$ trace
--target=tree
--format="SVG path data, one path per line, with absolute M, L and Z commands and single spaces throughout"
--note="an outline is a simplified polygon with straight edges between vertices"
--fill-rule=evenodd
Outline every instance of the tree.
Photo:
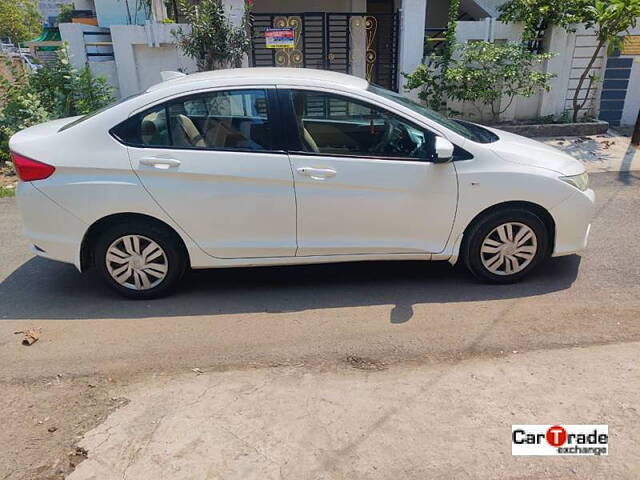
M 181 26 L 175 33 L 179 45 L 186 55 L 194 58 L 200 71 L 205 71 L 232 66 L 241 67 L 243 55 L 249 51 L 251 41 L 250 34 L 250 18 L 251 2 L 245 0 L 245 11 L 240 26 L 234 25 L 226 12 L 221 0 L 201 0 L 197 5 L 187 0 L 179 0 L 180 9 L 187 21 L 191 26 L 190 30 L 185 31 Z
M 587 65 L 579 78 L 572 102 L 573 110 L 573 121 L 577 123 L 579 112 L 588 100 L 589 94 L 596 78 L 591 72 L 592 68 L 605 45 L 609 43 L 610 49 L 619 46 L 622 40 L 621 34 L 626 32 L 635 26 L 640 15 L 640 0 L 595 0 L 586 7 L 587 26 L 593 26 L 596 33 L 597 46 Z M 579 100 L 581 90 L 588 77 L 589 82 L 584 100 Z
M 11 42 L 15 44 L 33 39 L 39 35 L 42 31 L 42 16 L 38 10 L 36 0 L 0 0 L 0 38 L 9 38 Z
M 472 103 L 483 116 L 481 105 L 488 106 L 491 111 L 493 121 L 496 122 L 501 114 L 507 110 L 517 96 L 528 97 L 542 90 L 549 90 L 549 81 L 554 75 L 536 71 L 532 67 L 551 57 L 551 54 L 537 54 L 530 51 L 523 45 L 516 43 L 498 44 L 482 41 L 456 45 L 457 54 L 451 56 L 446 71 L 442 72 L 431 64 L 421 65 L 411 74 L 406 76 L 408 80 L 406 89 L 420 88 L 419 98 L 432 108 L 444 111 L 439 99 L 449 99 Z M 506 99 L 506 106 L 501 103 Z
M 640 111 L 639 111 L 636 122 L 631 142 L 633 145 L 640 146 Z
M 500 21 L 511 23 L 522 23 L 524 28 L 522 36 L 523 42 L 532 42 L 540 38 L 548 27 L 552 25 L 558 25 L 569 31 L 575 30 L 574 24 L 583 23 L 587 20 L 586 15 L 588 15 L 586 8 L 592 0 L 509 0 L 498 8 Z
M 498 121 L 500 115 L 506 111 L 517 96 L 528 97 L 542 90 L 549 90 L 549 81 L 554 75 L 535 71 L 532 66 L 549 58 L 551 54 L 538 54 L 531 52 L 524 46 L 516 43 L 498 44 L 487 42 L 470 42 L 460 48 L 460 54 L 446 73 L 449 98 L 464 102 L 470 102 L 478 108 L 478 104 L 489 106 L 493 122 Z M 506 106 L 502 103 L 506 99 Z
M 446 74 L 452 61 L 453 53 L 456 47 L 456 40 L 457 20 L 460 4 L 460 0 L 451 0 L 449 6 L 449 16 L 446 30 L 444 33 L 444 44 L 441 52 L 433 52 L 425 63 L 419 65 L 413 73 L 409 74 L 403 73 L 407 81 L 405 88 L 407 90 L 419 89 L 418 97 L 433 109 L 440 112 L 447 113 L 447 101 L 446 94 L 447 90 L 446 79 Z

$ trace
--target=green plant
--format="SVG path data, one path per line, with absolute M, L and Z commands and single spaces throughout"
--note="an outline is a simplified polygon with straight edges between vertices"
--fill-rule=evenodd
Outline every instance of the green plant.
M 227 14 L 221 0 L 202 0 L 195 5 L 189 0 L 179 0 L 180 10 L 190 25 L 190 29 L 184 30 L 181 26 L 174 33 L 180 47 L 186 55 L 191 57 L 195 60 L 200 71 L 213 70 L 217 68 L 241 67 L 243 55 L 249 51 L 251 41 L 250 34 L 250 19 L 251 2 L 245 1 L 245 11 L 240 26 L 235 26 Z
M 442 65 L 435 61 L 420 65 L 412 74 L 406 75 L 407 81 L 406 88 L 410 90 L 420 87 L 419 98 L 432 108 L 441 111 L 446 111 L 446 98 L 472 103 L 483 116 L 482 105 L 489 106 L 493 122 L 497 121 L 500 114 L 507 110 L 516 96 L 528 97 L 540 91 L 549 89 L 549 81 L 554 75 L 536 71 L 532 68 L 537 64 L 551 57 L 551 54 L 536 54 L 529 51 L 522 45 L 516 43 L 496 44 L 489 42 L 470 42 L 463 45 L 458 45 L 456 55 L 452 55 L 446 69 L 442 71 Z
M 36 124 L 44 122 L 50 119 L 50 116 L 40 101 L 39 97 L 34 92 L 22 92 L 17 89 L 9 93 L 6 105 L 0 114 L 0 161 L 9 161 L 8 141 L 13 134 L 21 130 Z
M 104 78 L 94 76 L 87 67 L 77 70 L 70 63 L 65 49 L 60 49 L 55 61 L 44 65 L 41 69 L 29 76 L 29 85 L 32 90 L 39 93 L 42 102 L 47 108 L 53 118 L 59 118 L 89 113 L 109 103 L 113 100 L 111 87 Z
M 456 36 L 457 22 L 460 0 L 451 0 L 449 7 L 449 14 L 446 32 L 444 35 L 445 40 L 444 45 L 440 54 L 432 53 L 428 58 L 426 62 L 418 66 L 416 70 L 410 74 L 402 73 L 408 82 L 404 85 L 406 90 L 420 89 L 418 96 L 423 101 L 431 108 L 437 111 L 447 113 L 447 106 L 446 95 L 448 87 L 446 83 L 447 76 L 446 73 L 452 60 L 453 52 L 456 45 Z
M 12 80 L 0 77 L 0 92 L 2 100 L 0 115 L 0 165 L 10 162 L 8 144 L 9 138 L 18 131 L 33 125 L 47 121 L 50 117 L 49 113 L 44 107 L 39 97 L 31 88 L 28 81 L 29 77 L 25 71 L 10 61 L 5 61 L 6 67 L 10 73 Z M 8 168 L 12 169 L 12 163 L 7 163 Z
M 530 42 L 540 37 L 550 25 L 558 25 L 569 31 L 574 31 L 576 23 L 584 23 L 588 18 L 587 7 L 593 0 L 509 0 L 498 7 L 500 21 L 507 23 L 522 23 L 524 27 L 522 38 L 523 42 Z
M 72 21 L 73 16 L 73 12 L 75 8 L 73 2 L 68 4 L 62 4 L 60 7 L 60 12 L 56 18 L 56 21 L 58 24 L 63 23 L 68 23 Z
M 38 9 L 36 0 L 0 0 L 0 38 L 8 38 L 15 44 L 30 40 L 38 36 L 42 31 L 42 17 Z
M 11 188 L 5 187 L 0 186 L 0 198 L 11 197 L 15 196 L 15 188 Z
M 573 115 L 573 121 L 577 123 L 580 110 L 583 109 L 589 99 L 589 94 L 593 86 L 598 79 L 595 75 L 591 74 L 591 70 L 605 45 L 609 43 L 610 50 L 618 46 L 622 40 L 621 34 L 636 26 L 638 17 L 640 17 L 640 0 L 592 0 L 591 4 L 586 7 L 587 15 L 587 26 L 593 26 L 596 34 L 597 46 L 580 77 L 572 99 Z M 582 86 L 589 79 L 586 93 L 582 93 Z M 580 99 L 581 94 L 584 98 Z
M 445 36 L 445 45 L 442 54 L 441 60 L 438 69 L 442 74 L 442 80 L 446 81 L 448 71 L 456 44 L 456 40 L 457 18 L 459 14 L 460 0 L 450 0 L 448 21 Z M 443 94 L 446 89 L 444 85 L 443 85 L 436 89 L 436 94 L 435 101 L 437 101 L 440 106 L 439 110 L 446 110 L 446 100 L 443 95 Z
M 112 101 L 112 89 L 103 77 L 95 77 L 87 67 L 77 70 L 70 65 L 65 49 L 61 49 L 55 62 L 46 64 L 36 72 L 28 73 L 11 63 L 6 63 L 14 80 L 0 79 L 0 97 L 3 101 L 0 105 L 0 162 L 9 161 L 8 139 L 17 131 L 53 119 L 86 114 L 104 106 Z
M 453 100 L 472 103 L 482 115 L 481 105 L 489 106 L 494 122 L 498 120 L 500 114 L 507 110 L 517 96 L 528 97 L 540 91 L 549 89 L 549 81 L 554 75 L 533 70 L 534 65 L 550 58 L 550 54 L 536 54 L 529 51 L 521 45 L 516 43 L 498 44 L 487 42 L 470 42 L 461 47 L 459 56 L 446 72 L 447 94 Z
M 443 77 L 437 57 L 431 55 L 427 61 L 419 65 L 413 73 L 404 75 L 407 81 L 404 88 L 409 91 L 419 88 L 418 97 L 428 106 L 437 111 L 443 111 L 442 99 L 446 92 L 443 83 Z

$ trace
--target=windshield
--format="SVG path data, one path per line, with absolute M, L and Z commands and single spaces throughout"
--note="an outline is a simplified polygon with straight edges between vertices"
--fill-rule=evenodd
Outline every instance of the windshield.
M 115 106 L 130 100 L 141 95 L 142 93 L 132 95 L 128 96 L 121 99 L 113 102 L 103 107 L 88 114 L 82 116 L 62 126 L 58 131 L 59 132 L 63 131 L 76 125 L 105 111 Z
M 439 113 L 397 93 L 374 85 L 369 85 L 368 90 L 376 94 L 398 103 L 456 133 L 467 139 L 480 143 L 490 143 L 499 139 L 497 136 L 488 130 L 477 125 L 468 122 L 451 119 L 444 116 Z

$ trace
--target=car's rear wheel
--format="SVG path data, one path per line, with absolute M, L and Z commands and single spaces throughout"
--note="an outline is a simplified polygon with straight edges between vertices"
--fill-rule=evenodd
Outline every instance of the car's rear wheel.
M 156 225 L 126 223 L 109 227 L 99 235 L 94 252 L 94 257 L 97 268 L 106 283 L 119 293 L 130 298 L 144 299 L 162 296 L 173 290 L 185 271 L 186 261 L 185 254 L 171 232 Z
M 517 281 L 526 275 L 548 255 L 548 249 L 549 241 L 547 229 L 543 221 L 535 214 L 525 209 L 514 207 L 507 208 L 489 213 L 471 226 L 463 243 L 462 253 L 465 263 L 470 271 L 479 279 L 493 283 L 509 283 Z

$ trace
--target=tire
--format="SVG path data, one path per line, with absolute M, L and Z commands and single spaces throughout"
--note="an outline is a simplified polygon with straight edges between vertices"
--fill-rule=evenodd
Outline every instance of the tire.
M 95 264 L 103 280 L 112 288 L 123 296 L 134 299 L 147 299 L 160 297 L 168 294 L 174 290 L 185 271 L 187 263 L 186 254 L 180 243 L 175 237 L 175 233 L 166 228 L 150 222 L 126 222 L 111 226 L 100 233 L 95 244 L 94 253 Z
M 471 225 L 462 246 L 462 256 L 467 267 L 476 278 L 489 283 L 502 284 L 512 283 L 518 281 L 524 277 L 549 255 L 549 233 L 543 221 L 536 215 L 530 211 L 519 207 L 506 207 L 485 215 Z

